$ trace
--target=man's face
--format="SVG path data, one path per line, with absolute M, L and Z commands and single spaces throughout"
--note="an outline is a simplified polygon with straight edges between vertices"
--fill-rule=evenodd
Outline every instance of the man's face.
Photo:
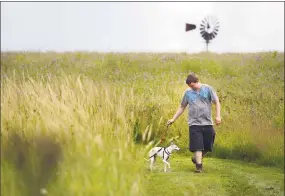
M 197 90 L 198 88 L 198 82 L 196 83 L 192 82 L 189 84 L 187 85 L 194 90 Z

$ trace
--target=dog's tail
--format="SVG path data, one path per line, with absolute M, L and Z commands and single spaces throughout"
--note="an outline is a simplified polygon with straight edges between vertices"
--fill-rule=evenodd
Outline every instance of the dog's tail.
M 143 158 L 147 161 L 151 160 L 149 159 Z

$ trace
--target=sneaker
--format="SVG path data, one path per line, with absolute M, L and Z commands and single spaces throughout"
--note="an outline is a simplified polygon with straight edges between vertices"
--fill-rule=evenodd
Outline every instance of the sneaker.
M 196 164 L 196 168 L 195 173 L 201 173 L 203 168 L 203 165 L 201 164 Z

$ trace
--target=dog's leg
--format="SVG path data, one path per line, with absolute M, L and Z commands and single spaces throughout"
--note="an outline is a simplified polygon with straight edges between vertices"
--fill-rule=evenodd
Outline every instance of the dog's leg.
M 150 159 L 150 169 L 152 172 L 153 168 L 154 162 L 154 157 L 153 157 L 151 158 Z
M 167 165 L 170 170 L 170 163 L 169 163 L 165 160 L 162 161 L 165 163 L 165 173 L 166 171 L 166 167 Z

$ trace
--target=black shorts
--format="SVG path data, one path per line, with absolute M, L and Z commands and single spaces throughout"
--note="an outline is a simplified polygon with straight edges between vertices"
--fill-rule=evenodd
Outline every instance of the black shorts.
M 212 125 L 207 125 L 203 126 L 197 125 L 193 125 L 189 127 L 189 142 L 190 140 L 189 150 L 192 152 L 199 151 L 203 151 L 212 152 L 213 150 L 213 146 L 215 138 L 215 131 Z

